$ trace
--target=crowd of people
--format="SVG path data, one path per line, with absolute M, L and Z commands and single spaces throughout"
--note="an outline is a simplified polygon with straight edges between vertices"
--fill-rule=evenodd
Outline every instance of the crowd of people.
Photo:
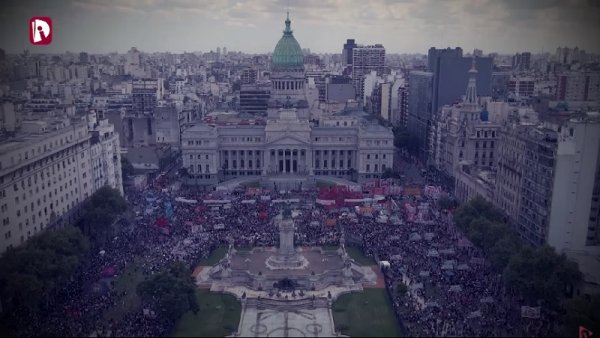
M 392 206 L 389 200 L 394 197 L 396 208 L 375 208 L 374 214 L 367 215 L 355 214 L 352 208 L 325 208 L 314 204 L 319 190 L 284 192 L 248 189 L 244 191 L 203 193 L 192 189 L 181 188 L 176 191 L 150 186 L 142 190 L 128 190 L 125 195 L 134 217 L 121 223 L 115 237 L 83 265 L 54 299 L 54 306 L 40 318 L 30 318 L 21 325 L 20 335 L 35 336 L 167 336 L 172 329 L 161 320 L 145 315 L 142 310 L 123 313 L 120 317 L 106 314 L 123 304 L 127 295 L 118 292 L 114 285 L 120 274 L 131 273 L 132 267 L 148 277 L 174 262 L 184 262 L 192 269 L 200 258 L 209 256 L 216 247 L 233 243 L 238 247 L 275 246 L 278 241 L 278 229 L 271 222 L 285 204 L 275 200 L 295 198 L 298 202 L 293 206 L 302 216 L 296 217 L 295 246 L 338 245 L 342 234 L 346 235 L 346 243 L 359 245 L 364 253 L 378 261 L 390 261 L 390 268 L 385 271 L 386 283 L 396 315 L 409 334 L 417 336 L 489 336 L 542 334 L 546 326 L 526 322 L 521 318 L 518 303 L 504 291 L 498 274 L 492 271 L 484 259 L 480 250 L 470 245 L 454 225 L 448 213 L 438 210 L 434 200 L 422 197 L 429 205 L 429 223 L 407 222 L 403 210 L 397 206 L 407 202 L 416 203 L 416 197 L 402 195 L 388 198 L 385 205 Z M 379 221 L 378 213 L 397 214 L 405 221 L 400 225 Z M 405 295 L 394 291 L 399 282 L 405 284 L 409 290 Z M 228 202 L 207 205 L 203 200 L 219 200 Z M 157 225 L 157 219 L 165 219 L 168 224 L 162 227 Z M 336 219 L 333 224 L 325 224 L 325 219 Z M 172 208 L 172 214 L 165 210 L 168 203 Z M 99 285 L 107 285 L 105 292 Z

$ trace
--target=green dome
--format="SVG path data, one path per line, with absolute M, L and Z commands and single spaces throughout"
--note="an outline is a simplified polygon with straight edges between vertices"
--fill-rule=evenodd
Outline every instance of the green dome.
M 285 22 L 286 26 L 282 37 L 276 45 L 272 58 L 272 70 L 280 70 L 304 70 L 304 56 L 300 46 L 296 39 L 294 38 L 293 33 L 290 27 L 291 22 L 288 15 Z

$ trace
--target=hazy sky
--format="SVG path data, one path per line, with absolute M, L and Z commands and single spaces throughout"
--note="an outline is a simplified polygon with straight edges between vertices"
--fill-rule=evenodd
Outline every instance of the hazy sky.
M 294 34 L 302 47 L 315 52 L 340 53 L 346 38 L 355 38 L 359 44 L 382 43 L 390 53 L 426 53 L 429 47 L 461 46 L 466 52 L 480 47 L 484 52 L 553 51 L 559 46 L 579 47 L 592 52 L 600 52 L 600 0 L 289 0 L 290 13 Z M 9 52 L 20 52 L 27 48 L 32 52 L 98 52 L 127 51 L 132 45 L 145 52 L 164 51 L 179 52 L 216 50 L 217 46 L 252 53 L 271 52 L 282 33 L 288 0 L 39 0 L 0 0 L 0 47 Z M 49 46 L 30 46 L 28 39 L 28 21 L 31 16 L 51 16 L 54 26 L 53 43 Z

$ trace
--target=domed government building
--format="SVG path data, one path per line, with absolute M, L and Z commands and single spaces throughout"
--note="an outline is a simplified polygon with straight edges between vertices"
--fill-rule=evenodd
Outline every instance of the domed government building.
M 307 110 L 308 104 L 305 93 L 304 55 L 299 44 L 293 35 L 291 28 L 291 22 L 288 14 L 285 23 L 285 29 L 281 38 L 276 46 L 272 56 L 271 71 L 271 79 L 272 87 L 269 108 L 295 108 L 301 110 Z
M 305 76 L 304 57 L 300 44 L 294 37 L 288 12 L 282 36 L 276 45 L 272 56 L 270 77 L 271 89 L 266 118 L 259 116 L 245 118 L 240 115 L 225 119 L 221 117 L 207 118 L 183 131 L 181 139 L 182 161 L 187 173 L 182 179 L 185 184 L 210 187 L 219 186 L 228 188 L 244 181 L 258 181 L 262 187 L 284 189 L 295 189 L 312 186 L 319 180 L 350 186 L 366 180 L 379 179 L 385 170 L 392 167 L 394 154 L 393 135 L 390 129 L 366 118 L 366 113 L 356 107 L 336 114 L 313 111 L 307 99 L 308 82 Z

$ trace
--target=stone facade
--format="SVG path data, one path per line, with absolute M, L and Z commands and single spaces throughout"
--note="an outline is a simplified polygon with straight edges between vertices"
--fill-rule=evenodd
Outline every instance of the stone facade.
M 284 175 L 329 176 L 362 180 L 379 178 L 382 173 L 393 165 L 394 146 L 392 132 L 387 128 L 356 119 L 344 119 L 341 124 L 339 119 L 323 119 L 318 125 L 298 117 L 294 109 L 280 110 L 279 118 L 267 120 L 265 125 L 218 125 L 198 124 L 184 131 L 182 135 L 182 152 L 183 166 L 198 184 L 213 184 L 221 181 L 244 176 L 269 176 Z

